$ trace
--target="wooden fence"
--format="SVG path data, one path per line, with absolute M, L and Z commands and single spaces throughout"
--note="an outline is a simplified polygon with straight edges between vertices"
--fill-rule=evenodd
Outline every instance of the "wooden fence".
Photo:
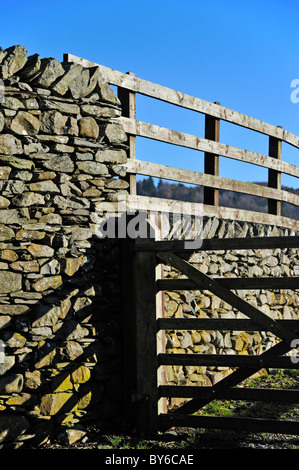
M 156 241 L 141 239 L 127 242 L 123 254 L 126 265 L 126 273 L 124 277 L 126 338 L 130 353 L 126 371 L 127 387 L 128 422 L 132 419 L 139 432 L 154 433 L 175 426 L 224 429 L 236 429 L 246 431 L 299 434 L 299 422 L 279 419 L 232 417 L 213 417 L 195 413 L 214 399 L 276 402 L 286 404 L 299 403 L 299 389 L 255 389 L 239 386 L 246 379 L 263 368 L 280 368 L 299 369 L 298 360 L 293 361 L 287 354 L 292 348 L 293 340 L 298 341 L 299 320 L 275 320 L 244 300 L 233 292 L 233 290 L 252 289 L 299 289 L 299 277 L 281 278 L 213 278 L 201 272 L 187 261 L 190 253 L 181 241 Z M 259 355 L 192 354 L 166 353 L 162 334 L 166 330 L 268 331 L 276 336 L 277 344 Z M 246 315 L 246 319 L 202 318 L 163 318 L 160 295 L 165 291 L 188 290 L 207 290 L 219 297 L 236 309 Z M 237 369 L 212 386 L 189 386 L 169 385 L 164 381 L 163 366 L 221 366 Z M 204 240 L 200 250 L 299 248 L 299 237 L 291 237 L 275 237 Z M 188 278 L 182 279 L 161 279 L 161 263 L 171 265 Z M 167 411 L 166 397 L 191 399 L 172 412 Z
M 299 221 L 281 216 L 281 202 L 289 203 L 299 207 L 299 195 L 281 189 L 281 175 L 284 174 L 299 178 L 299 167 L 282 160 L 282 141 L 294 147 L 299 149 L 299 137 L 281 128 L 221 106 L 217 103 L 212 103 L 136 77 L 134 73 L 123 73 L 70 54 L 64 54 L 64 60 L 68 62 L 75 62 L 87 67 L 98 66 L 104 79 L 109 83 L 117 87 L 122 107 L 122 115 L 119 119 L 128 135 L 129 148 L 127 169 L 131 200 L 146 210 L 154 203 L 156 198 L 148 198 L 136 195 L 136 175 L 150 176 L 204 187 L 203 203 L 201 209 L 203 215 L 214 216 L 224 219 L 252 221 L 299 230 Z M 205 131 L 203 137 L 196 136 L 172 130 L 153 124 L 136 120 L 136 93 L 166 102 L 176 106 L 194 111 L 205 115 Z M 147 162 L 137 158 L 136 151 L 136 136 L 138 136 L 200 151 L 204 153 L 204 173 L 177 168 L 155 163 Z M 269 140 L 269 151 L 267 155 L 235 147 L 219 142 L 219 132 L 221 120 L 249 129 L 268 136 Z M 219 174 L 219 157 L 225 157 L 268 169 L 268 186 L 250 183 L 222 177 Z M 268 202 L 268 213 L 255 212 L 219 206 L 219 190 L 227 190 L 254 196 L 266 198 Z M 167 203 L 171 201 L 162 200 Z
M 299 399 L 299 390 L 260 390 L 237 387 L 242 381 L 264 367 L 279 368 L 299 368 L 285 355 L 291 348 L 291 341 L 297 340 L 299 328 L 298 320 L 274 320 L 236 295 L 231 291 L 246 289 L 299 289 L 299 278 L 232 278 L 214 279 L 199 271 L 187 262 L 188 252 L 184 241 L 156 241 L 144 239 L 130 240 L 122 240 L 124 246 L 122 251 L 125 328 L 124 354 L 125 360 L 125 395 L 124 399 L 126 420 L 139 431 L 153 433 L 172 426 L 193 426 L 205 428 L 224 428 L 299 434 L 299 423 L 293 421 L 271 420 L 259 418 L 214 418 L 193 414 L 214 398 L 268 401 L 282 401 L 286 403 L 297 403 Z M 127 169 L 130 186 L 130 201 L 141 210 L 158 209 L 165 202 L 168 206 L 169 212 L 180 213 L 180 202 L 140 196 L 136 195 L 136 175 L 146 175 L 205 187 L 203 204 L 197 204 L 201 214 L 219 218 L 260 223 L 299 230 L 299 221 L 281 216 L 281 203 L 286 202 L 299 207 L 299 195 L 281 189 L 281 173 L 299 178 L 299 167 L 282 160 L 282 141 L 299 149 L 299 137 L 285 130 L 232 110 L 136 77 L 133 73 L 126 74 L 66 53 L 63 60 L 81 64 L 86 67 L 98 66 L 104 79 L 112 85 L 117 86 L 122 108 L 122 116 L 116 119 L 122 123 L 127 134 L 129 144 Z M 281 341 L 260 356 L 185 354 L 166 354 L 163 332 L 168 329 L 208 330 L 270 331 Z M 249 319 L 211 319 L 163 318 L 163 291 L 198 289 L 210 291 L 246 315 Z M 203 137 L 191 135 L 136 120 L 136 92 L 205 115 L 205 132 Z M 137 159 L 135 138 L 139 136 L 204 152 L 204 173 L 175 168 Z M 194 365 L 232 366 L 237 370 L 211 387 L 172 387 L 164 382 L 163 365 Z M 284 237 L 205 239 L 197 250 L 207 250 L 299 248 L 299 236 Z M 266 155 L 238 148 L 219 142 L 219 128 L 221 120 L 267 135 L 269 139 L 269 151 Z M 221 177 L 219 173 L 219 157 L 226 157 L 268 169 L 268 187 Z M 219 206 L 219 190 L 228 190 L 268 199 L 268 213 L 261 213 Z M 188 277 L 184 279 L 162 279 L 162 264 L 169 264 Z M 167 412 L 165 397 L 182 397 L 190 400 L 172 413 Z

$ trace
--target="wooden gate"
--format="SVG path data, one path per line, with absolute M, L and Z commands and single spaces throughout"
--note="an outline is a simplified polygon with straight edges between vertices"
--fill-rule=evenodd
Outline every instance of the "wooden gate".
M 213 417 L 193 414 L 214 399 L 299 403 L 299 390 L 283 389 L 257 389 L 236 387 L 244 380 L 263 368 L 299 368 L 298 363 L 285 354 L 298 345 L 299 320 L 274 320 L 235 294 L 231 290 L 254 289 L 290 289 L 294 290 L 299 288 L 299 277 L 235 278 L 212 278 L 198 270 L 188 262 L 190 251 L 186 250 L 182 241 L 154 241 L 147 239 L 139 239 L 124 242 L 123 261 L 126 265 L 126 274 L 124 280 L 125 330 L 126 360 L 126 418 L 138 431 L 151 434 L 175 426 L 222 429 L 234 429 L 258 432 L 275 432 L 291 434 L 299 434 L 299 422 L 258 418 Z M 165 354 L 164 330 L 179 330 L 217 330 L 262 331 L 272 332 L 278 339 L 277 344 L 260 355 L 182 354 Z M 208 290 L 247 316 L 249 319 L 163 318 L 162 297 L 163 291 L 188 290 Z M 212 386 L 172 386 L 165 383 L 162 367 L 166 365 L 226 366 L 236 369 L 226 377 Z M 283 248 L 299 248 L 299 236 L 289 237 L 238 238 L 232 239 L 210 239 L 204 240 L 200 250 L 217 250 Z M 161 264 L 169 264 L 188 277 L 183 279 L 161 279 Z M 190 399 L 173 412 L 167 412 L 166 397 L 178 397 Z

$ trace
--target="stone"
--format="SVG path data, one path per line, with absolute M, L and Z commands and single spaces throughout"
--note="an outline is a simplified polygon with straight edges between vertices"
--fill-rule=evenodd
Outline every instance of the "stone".
M 108 171 L 107 166 L 102 163 L 90 161 L 79 161 L 81 162 L 77 162 L 77 166 L 80 171 L 93 175 L 107 175 Z
M 72 139 L 72 143 L 73 145 L 81 148 L 81 150 L 93 149 L 96 150 L 104 148 L 100 141 L 103 140 L 104 134 L 103 135 L 101 138 L 99 137 L 97 142 L 88 140 L 88 139 L 83 138 L 79 137 L 73 137 Z
M 34 321 L 33 319 L 32 326 L 34 328 L 44 326 L 52 326 L 56 324 L 60 316 L 60 307 L 56 306 L 44 305 L 39 305 L 36 311 L 36 315 Z
M 64 65 L 63 63 L 64 74 L 61 79 L 59 79 L 53 87 L 53 91 L 54 91 L 60 95 L 65 95 L 69 88 L 72 82 L 76 79 L 78 79 L 78 77 L 82 72 L 83 69 L 81 65 L 76 63 L 65 63 Z M 74 86 L 73 89 L 74 91 Z
M 78 384 L 86 383 L 90 378 L 91 377 L 91 373 L 89 368 L 85 366 L 81 365 L 71 373 L 71 376 L 73 383 Z
M 0 137 L 0 154 L 7 155 L 15 155 L 22 154 L 23 152 L 23 148 L 20 140 L 14 137 L 13 135 L 9 134 L 1 134 Z
M 15 356 L 8 356 L 6 353 L 4 357 L 4 362 L 0 362 L 0 376 L 4 375 L 9 370 L 15 365 Z
M 22 394 L 12 396 L 7 400 L 6 404 L 10 406 L 19 406 L 31 403 L 36 400 L 34 400 L 32 395 L 28 393 L 20 393 Z
M 5 249 L 0 251 L 0 259 L 14 262 L 15 261 L 18 259 L 18 256 L 16 252 L 12 250 L 8 249 Z
M 4 225 L 0 225 L 0 242 L 10 240 L 14 237 L 15 234 L 13 230 L 10 228 Z
M 56 204 L 59 209 L 67 210 L 76 209 L 89 208 L 90 204 L 90 203 L 86 198 L 82 198 L 76 197 L 66 198 L 58 195 L 54 197 L 54 204 Z
M 74 80 L 71 81 L 68 88 L 71 95 L 74 99 L 79 99 L 85 96 L 88 91 L 88 86 L 90 77 L 89 74 L 89 70 L 87 69 L 83 69 L 81 73 L 76 76 Z
M 52 157 L 47 160 L 43 161 L 43 166 L 47 168 L 48 169 L 65 173 L 73 173 L 74 169 L 74 165 L 71 158 L 67 155 L 62 155 L 60 156 Z
M 3 129 L 5 124 L 5 119 L 2 113 L 0 113 L 0 131 L 1 133 Z
M 10 443 L 19 438 L 26 432 L 30 425 L 27 419 L 23 416 L 10 413 L 10 414 L 1 413 L 0 428 L 0 443 L 9 442 Z
M 11 130 L 15 133 L 21 135 L 34 135 L 38 134 L 40 126 L 39 119 L 32 114 L 24 111 L 19 111 L 12 121 L 11 124 Z
M 15 206 L 22 207 L 27 207 L 35 205 L 42 205 L 42 207 L 45 203 L 45 199 L 44 196 L 36 192 L 24 192 L 26 193 L 14 197 L 12 201 Z
M 99 127 L 97 123 L 93 117 L 88 116 L 82 118 L 78 121 L 79 129 L 79 134 L 82 138 L 83 137 L 91 138 L 96 140 L 99 136 Z
M 30 306 L 26 305 L 18 304 L 14 305 L 14 304 L 7 305 L 9 304 L 2 304 L 4 305 L 0 305 L 0 313 L 3 314 L 7 314 L 11 316 L 15 316 L 27 314 L 29 313 L 31 309 Z
M 23 68 L 27 61 L 27 56 L 28 52 L 23 45 L 17 45 L 9 48 L 5 50 L 6 55 L 0 66 L 0 75 L 3 80 L 5 80 L 11 77 Z
M 109 118 L 113 118 L 117 117 L 121 115 L 121 110 L 111 107 L 92 104 L 86 104 L 81 107 L 81 111 L 83 115 L 90 115 L 99 119 Z
M 89 188 L 83 192 L 83 196 L 89 198 L 98 198 L 102 193 L 103 192 L 98 189 L 94 188 Z
M 85 240 L 90 239 L 93 233 L 91 228 L 77 227 L 72 227 L 71 231 L 73 239 L 76 240 Z M 82 256 L 81 258 L 82 262 L 83 262 Z
M 11 348 L 21 348 L 25 345 L 26 341 L 26 339 L 24 336 L 19 333 L 6 330 L 3 335 L 3 339 L 5 343 L 5 345 Z
M 5 162 L 11 165 L 12 167 L 23 170 L 30 170 L 34 168 L 34 164 L 32 161 L 25 159 L 16 157 L 12 155 L 8 156 L 0 156 L 0 160 L 1 162 Z M 17 182 L 18 184 L 18 181 L 12 181 L 12 182 L 15 186 Z
M 14 270 L 19 271 L 26 273 L 38 273 L 40 269 L 39 263 L 35 260 L 33 261 L 18 261 L 14 262 L 11 264 L 11 268 Z
M 95 157 L 95 161 L 98 162 L 118 164 L 123 164 L 127 162 L 127 155 L 125 151 L 123 150 L 117 150 L 107 149 L 105 150 L 98 150 L 96 153 Z
M 39 220 L 41 221 L 39 222 L 44 222 L 50 225 L 61 225 L 62 223 L 62 218 L 59 214 L 51 213 L 49 214 L 43 215 Z
M 33 289 L 38 292 L 42 292 L 49 289 L 56 289 L 62 285 L 62 277 L 59 275 L 55 276 L 46 277 L 41 279 L 40 279 L 33 284 Z
M 2 224 L 6 225 L 7 224 L 14 224 L 23 225 L 29 218 L 28 209 L 5 209 L 0 211 L 0 242 L 1 240 L 1 231 L 3 234 L 3 231 L 1 225 Z M 9 232 L 5 231 L 4 233 L 11 233 Z
M 42 415 L 50 416 L 54 416 L 55 415 L 66 405 L 67 401 L 71 399 L 72 397 L 72 393 L 62 392 L 58 392 L 60 393 L 53 393 L 44 395 L 41 401 L 39 408 Z
M 104 102 L 106 102 L 110 103 L 114 105 L 120 105 L 120 101 L 112 89 L 104 79 L 99 75 L 97 81 L 96 91 Z
M 2 196 L 0 196 L 0 209 L 4 209 L 8 208 L 10 204 L 10 200 Z
M 67 123 L 67 131 L 68 135 L 78 136 L 79 134 L 79 130 L 78 123 L 77 119 L 73 117 L 69 117 Z
M 81 345 L 77 342 L 73 341 L 67 341 L 67 343 L 64 351 L 66 355 L 69 360 L 73 361 L 83 354 L 84 350 Z
M 66 429 L 65 434 L 65 440 L 68 445 L 72 445 L 77 442 L 81 440 L 82 440 L 83 437 L 86 436 L 87 432 L 83 427 L 79 425 L 75 425 L 75 426 L 69 429 Z
M 128 189 L 129 185 L 129 183 L 125 181 L 120 179 L 114 179 L 116 178 L 112 179 L 105 184 L 105 187 L 109 189 Z
M 51 180 L 44 180 L 44 181 L 32 183 L 29 186 L 30 190 L 33 191 L 43 193 L 58 193 L 60 192 L 59 189 L 55 183 Z
M 25 386 L 30 389 L 37 389 L 40 387 L 41 383 L 41 372 L 36 370 L 34 371 L 26 371 L 25 374 Z
M 37 100 L 34 98 L 29 98 L 24 101 L 25 108 L 28 110 L 39 110 L 39 106 Z
M 16 239 L 19 240 L 41 240 L 45 238 L 46 233 L 43 231 L 39 230 L 35 230 L 21 229 L 16 234 Z
M 60 111 L 62 113 L 70 115 L 79 115 L 80 113 L 80 107 L 76 104 L 69 102 L 61 101 L 56 97 L 50 100 L 44 100 L 40 101 L 39 105 L 41 110 L 47 109 Z
M 98 80 L 100 76 L 100 71 L 99 67 L 93 67 L 89 68 L 89 82 L 87 88 L 85 92 L 85 96 L 87 96 L 91 94 L 94 91 L 98 84 Z
M 31 181 L 32 177 L 33 179 L 33 174 L 27 170 L 23 171 L 19 170 L 21 171 L 15 171 L 14 175 L 12 175 L 16 178 L 21 180 L 25 182 Z
M 58 135 L 62 135 L 67 133 L 66 123 L 68 119 L 67 116 L 65 116 L 58 111 L 51 110 L 42 114 L 40 121 L 40 131 L 49 134 L 53 133 Z
M 1 330 L 10 326 L 11 322 L 11 317 L 7 315 L 1 315 L 0 318 L 0 330 Z
M 0 271 L 0 294 L 9 293 L 18 291 L 22 289 L 22 275 L 18 273 L 8 272 L 4 271 Z
M 43 264 L 40 270 L 40 273 L 43 275 L 55 275 L 60 273 L 60 265 L 58 261 L 59 260 L 53 259 L 47 263 Z
M 18 73 L 21 78 L 26 81 L 30 79 L 35 76 L 40 69 L 41 65 L 41 61 L 40 56 L 39 54 L 35 54 L 30 56 L 29 56 L 25 65 Z
M 30 333 L 34 336 L 39 336 L 42 338 L 50 338 L 54 335 L 53 334 L 52 328 L 48 327 L 33 327 L 35 328 L 31 328 Z M 44 367 L 46 365 L 50 365 L 49 361 L 48 363 L 49 357 L 47 356 L 45 356 L 42 358 L 43 359 L 34 365 L 38 368 L 40 367 Z
M 83 327 L 78 323 L 74 320 L 70 320 L 66 322 L 65 323 L 65 336 L 67 340 L 68 341 L 81 339 L 89 334 L 88 329 Z
M 33 243 L 29 245 L 28 250 L 31 255 L 35 258 L 39 258 L 52 257 L 54 254 L 54 249 L 46 245 L 35 244 Z
M 34 86 L 41 86 L 47 88 L 60 77 L 64 74 L 64 70 L 61 64 L 57 59 L 53 58 L 45 58 L 41 60 L 39 73 L 38 77 L 34 81 Z
M 56 351 L 54 347 L 51 342 L 43 339 L 38 344 L 38 348 L 36 356 L 35 368 L 40 369 L 44 367 L 51 366 L 56 356 Z M 51 336 L 52 332 L 51 328 L 45 327 L 36 328 L 37 332 L 44 333 L 40 336 Z
M 63 273 L 70 277 L 74 275 L 82 266 L 84 264 L 84 260 L 83 256 L 79 258 L 70 258 L 62 259 L 61 262 L 61 266 Z
M 25 106 L 23 102 L 16 98 L 12 96 L 5 96 L 4 99 L 3 103 L 3 107 L 10 110 L 14 110 L 25 109 Z M 8 114 L 13 116 L 16 114 L 14 113 L 13 113 Z
M 127 136 L 122 125 L 118 123 L 109 123 L 102 129 L 102 133 L 104 130 L 104 135 L 107 139 L 110 144 L 117 143 L 123 143 L 127 141 Z

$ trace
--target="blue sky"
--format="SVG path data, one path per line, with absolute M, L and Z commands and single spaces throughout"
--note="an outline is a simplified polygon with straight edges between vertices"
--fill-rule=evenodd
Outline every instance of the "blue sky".
M 150 0 L 146 2 L 139 0 L 84 0 L 53 0 L 49 2 L 41 0 L 0 0 L 1 36 L 0 47 L 5 48 L 17 44 L 23 44 L 30 54 L 39 53 L 41 57 L 54 57 L 61 61 L 64 53 L 70 53 L 124 72 L 131 71 L 140 77 L 212 102 L 218 101 L 224 106 L 284 128 L 299 135 L 299 104 L 291 101 L 291 82 L 299 77 L 299 0 L 216 0 L 210 1 L 196 0 Z M 137 97 L 137 118 L 149 122 L 203 137 L 203 115 L 181 109 L 148 98 Z M 137 158 L 192 170 L 203 171 L 203 153 L 141 139 L 137 141 Z M 265 154 L 269 151 L 267 137 L 221 121 L 220 142 Z M 220 159 L 220 175 L 245 181 L 264 181 L 268 178 L 266 170 L 225 158 Z M 298 161 L 298 150 L 283 144 L 283 159 L 295 165 Z M 298 188 L 297 179 L 283 176 L 283 184 Z

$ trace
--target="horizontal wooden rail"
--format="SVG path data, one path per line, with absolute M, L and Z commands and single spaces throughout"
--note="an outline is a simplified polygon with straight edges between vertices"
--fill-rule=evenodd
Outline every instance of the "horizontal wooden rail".
M 276 357 L 257 355 L 234 355 L 226 354 L 228 355 L 214 354 L 185 354 L 175 353 L 171 354 L 167 353 L 162 353 L 158 355 L 159 365 L 170 365 L 193 366 L 216 366 L 227 367 L 257 368 L 257 367 L 264 368 L 270 367 L 273 368 L 299 369 L 299 364 L 291 361 L 291 358 L 287 356 L 274 356 Z
M 230 109 L 172 89 L 161 85 L 150 82 L 140 78 L 123 73 L 118 71 L 70 54 L 64 54 L 64 61 L 78 63 L 85 67 L 99 67 L 103 78 L 109 83 L 116 86 L 175 105 L 223 120 L 281 140 L 295 147 L 299 148 L 299 137 L 279 127 L 267 123 Z
M 185 317 L 183 318 L 159 318 L 157 321 L 157 329 L 172 330 L 187 330 L 191 331 L 195 330 L 208 331 L 214 330 L 223 331 L 265 331 L 265 328 L 249 319 L 241 319 L 231 318 L 227 319 L 223 318 L 189 318 Z M 293 332 L 299 332 L 299 320 L 275 320 L 280 324 L 284 325 Z
M 266 278 L 215 278 L 220 284 L 229 289 L 239 290 L 260 289 L 292 289 L 294 290 L 299 289 L 299 277 L 270 277 Z M 194 281 L 187 279 L 163 279 L 157 281 L 157 291 L 190 290 L 198 290 L 198 285 Z
M 252 183 L 242 182 L 240 181 L 188 170 L 147 162 L 136 159 L 134 160 L 128 160 L 126 166 L 128 173 L 144 175 L 149 176 L 176 181 L 178 182 L 191 184 L 232 191 L 286 202 L 294 205 L 299 206 L 299 196 L 294 193 Z M 299 167 L 297 171 L 299 175 Z
M 279 237 L 265 237 L 220 238 L 206 239 L 202 240 L 202 245 L 196 250 L 198 251 L 239 250 L 247 250 L 256 249 L 260 250 L 264 249 L 287 248 L 299 248 L 299 236 Z M 185 252 L 189 249 L 185 245 L 185 241 L 181 240 L 167 241 L 149 241 L 140 239 L 136 239 L 134 246 L 135 251 L 154 251 L 158 253 L 161 251 L 166 252 L 166 251 L 175 252 Z M 189 251 L 194 251 L 194 249 L 190 246 Z
M 210 386 L 198 386 L 194 385 L 192 386 L 167 385 L 163 386 L 161 384 L 158 388 L 160 397 L 171 397 L 190 398 L 209 399 L 239 400 L 252 401 L 256 401 L 284 403 L 299 403 L 299 389 L 259 389 L 247 387 L 238 387 L 226 388 L 220 391 Z
M 287 228 L 293 230 L 299 231 L 299 221 L 290 218 L 254 211 L 239 209 L 235 209 L 227 207 L 220 207 L 198 203 L 191 203 L 175 200 L 153 197 L 130 195 L 128 202 L 128 208 L 132 211 L 137 209 L 141 211 L 150 211 L 163 212 L 162 208 L 164 208 L 164 212 L 176 214 L 188 214 L 192 216 L 206 216 L 214 218 L 248 222 L 252 222 L 275 226 Z
M 129 134 L 139 136 L 159 141 L 192 149 L 219 155 L 229 158 L 234 159 L 281 172 L 295 177 L 299 177 L 299 167 L 277 159 L 265 155 L 231 146 L 196 136 L 172 130 L 156 125 L 134 120 L 125 117 L 121 117 L 117 120 L 123 123 L 125 131 Z
M 191 427 L 209 429 L 220 429 L 237 430 L 243 432 L 262 432 L 288 434 L 299 434 L 299 421 L 281 420 L 276 419 L 254 418 L 228 417 L 196 416 L 187 416 L 184 414 L 161 414 L 159 418 L 161 429 L 168 429 L 171 427 Z

